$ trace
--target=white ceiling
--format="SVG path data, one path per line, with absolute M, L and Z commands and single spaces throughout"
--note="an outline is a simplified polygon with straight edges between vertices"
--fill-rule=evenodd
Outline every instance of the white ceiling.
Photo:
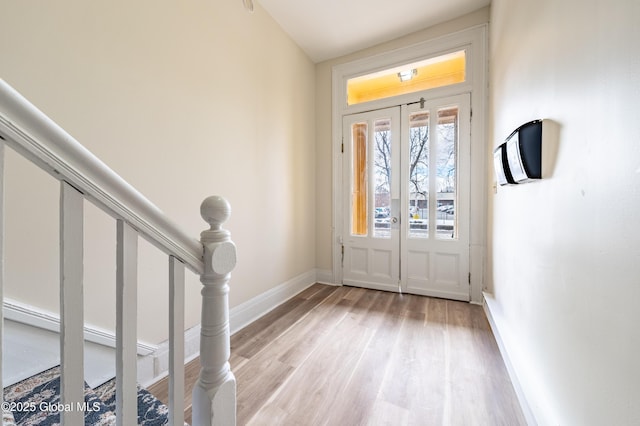
M 463 15 L 488 5 L 491 0 L 257 0 L 260 4 L 298 44 L 309 56 L 316 63 L 367 48 Z

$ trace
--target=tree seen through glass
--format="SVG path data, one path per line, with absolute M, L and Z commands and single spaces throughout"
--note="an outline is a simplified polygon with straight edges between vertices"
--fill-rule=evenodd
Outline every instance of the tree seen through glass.
M 411 237 L 424 238 L 428 236 L 429 217 L 430 155 L 430 112 L 418 112 L 411 115 L 409 121 L 409 165 L 409 185 L 408 189 L 409 217 L 409 231 Z M 455 234 L 455 215 L 457 124 L 458 109 L 454 107 L 438 111 L 436 156 L 435 163 L 435 186 L 437 202 L 437 232 L 440 238 L 453 238 Z M 375 227 L 377 237 L 388 237 L 391 196 L 391 164 L 392 145 L 389 119 L 382 119 L 375 122 L 374 143 Z

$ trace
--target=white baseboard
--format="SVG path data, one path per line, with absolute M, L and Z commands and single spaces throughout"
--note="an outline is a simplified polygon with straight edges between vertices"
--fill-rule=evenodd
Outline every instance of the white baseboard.
M 498 326 L 491 311 L 494 300 L 491 294 L 485 292 L 483 293 L 484 299 L 483 308 L 498 346 L 506 367 L 527 423 L 530 426 L 536 426 L 537 422 L 528 402 L 522 386 L 516 373 L 510 358 L 508 351 L 500 334 Z
M 318 270 L 314 269 L 291 279 L 235 307 L 230 310 L 230 329 L 231 335 L 235 333 L 317 282 L 332 285 L 332 271 Z M 169 356 L 169 345 L 166 341 L 157 345 L 152 345 L 141 342 L 138 343 L 138 382 L 145 387 L 156 382 L 166 376 L 168 372 Z M 5 299 L 5 318 L 55 332 L 59 331 L 59 318 L 54 314 Z M 200 342 L 200 324 L 185 331 L 185 363 L 199 356 Z M 115 348 L 115 334 L 92 326 L 85 326 L 85 340 Z
M 314 269 L 291 279 L 237 306 L 230 310 L 230 329 L 231 335 L 235 333 L 296 295 L 317 282 L 316 277 L 316 270 Z
M 4 311 L 4 318 L 9 320 L 57 333 L 59 333 L 60 327 L 60 320 L 59 315 L 12 300 L 5 298 L 3 303 Z M 116 348 L 116 339 L 115 332 L 108 331 L 91 325 L 85 325 L 84 330 L 84 340 L 112 348 Z M 138 342 L 137 349 L 138 355 L 143 356 L 151 354 L 157 350 L 158 346 L 143 342 Z

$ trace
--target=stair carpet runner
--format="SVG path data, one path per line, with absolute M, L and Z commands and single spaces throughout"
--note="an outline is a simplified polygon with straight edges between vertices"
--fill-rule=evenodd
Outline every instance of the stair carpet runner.
M 58 366 L 17 383 L 4 389 L 3 420 L 2 426 L 42 426 L 57 425 L 61 422 L 60 411 L 67 409 L 60 403 L 60 367 Z M 72 408 L 84 410 L 85 425 L 116 425 L 116 419 L 116 387 L 115 378 L 93 389 L 85 383 L 85 398 L 84 403 L 78 404 Z M 168 424 L 168 408 L 146 390 L 138 386 L 138 424 L 146 426 L 159 426 Z

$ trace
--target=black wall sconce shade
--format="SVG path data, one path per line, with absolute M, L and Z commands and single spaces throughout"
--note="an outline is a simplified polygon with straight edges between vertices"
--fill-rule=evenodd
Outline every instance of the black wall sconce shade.
M 499 185 L 517 184 L 524 183 L 536 179 L 542 179 L 542 120 L 536 120 L 524 124 L 511 133 L 504 143 L 498 146 L 494 151 L 494 167 Z

